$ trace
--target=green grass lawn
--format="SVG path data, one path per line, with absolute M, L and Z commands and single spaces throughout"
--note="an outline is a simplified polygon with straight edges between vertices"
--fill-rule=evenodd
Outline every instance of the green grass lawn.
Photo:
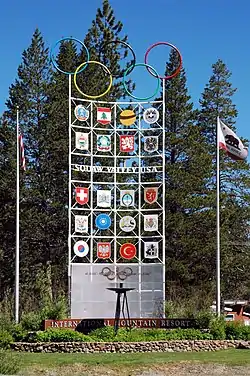
M 193 362 L 225 364 L 230 365 L 250 365 L 250 350 L 240 350 L 232 349 L 230 350 L 224 350 L 213 352 L 205 352 L 155 353 L 123 354 L 86 354 L 74 353 L 76 354 L 54 353 L 49 354 L 43 353 L 19 353 L 18 356 L 23 367 L 27 367 L 36 365 L 46 367 L 53 367 L 77 364 L 83 364 L 87 366 L 106 365 L 118 366 L 121 365 L 127 366 L 136 365 L 145 365 L 175 362 L 177 363 L 181 361 Z

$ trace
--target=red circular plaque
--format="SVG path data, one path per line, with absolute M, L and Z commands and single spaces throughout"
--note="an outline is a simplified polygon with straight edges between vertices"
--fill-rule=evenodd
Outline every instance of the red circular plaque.
M 120 248 L 120 254 L 122 258 L 127 259 L 131 259 L 135 257 L 136 253 L 136 248 L 134 244 L 128 243 L 124 243 Z

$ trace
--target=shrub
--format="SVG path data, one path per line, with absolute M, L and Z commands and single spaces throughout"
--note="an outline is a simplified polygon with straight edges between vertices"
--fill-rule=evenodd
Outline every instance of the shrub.
M 76 331 L 74 331 L 70 329 L 48 329 L 45 331 L 39 331 L 33 335 L 33 341 L 38 342 L 86 342 L 91 341 L 89 337 L 83 334 Z
M 21 318 L 21 324 L 24 330 L 31 331 L 37 331 L 42 329 L 42 321 L 43 321 L 40 314 L 35 312 L 30 312 L 28 313 L 24 313 Z
M 118 342 L 134 342 L 155 341 L 178 340 L 201 340 L 212 339 L 212 335 L 209 333 L 204 333 L 197 329 L 174 329 L 170 330 L 160 329 L 135 329 L 127 330 L 123 328 L 119 329 L 116 336 L 112 327 L 106 327 L 104 328 L 96 329 L 90 333 L 88 337 L 95 341 L 102 341 L 107 342 L 111 341 Z
M 213 339 L 216 339 L 221 340 L 226 339 L 226 335 L 225 328 L 226 324 L 223 316 L 219 317 L 214 317 L 214 318 L 210 323 L 209 330 L 210 328 L 210 334 L 211 334 Z
M 215 318 L 216 317 L 214 313 L 209 310 L 202 310 L 204 311 L 199 311 L 195 316 L 196 321 L 199 328 L 202 329 L 208 329 Z
M 0 349 L 0 374 L 5 375 L 12 375 L 17 374 L 20 369 L 21 365 L 20 364 L 20 360 L 18 354 L 14 354 L 10 352 L 6 351 Z
M 228 322 L 225 327 L 226 339 L 232 340 L 236 339 L 241 340 L 250 340 L 250 328 L 249 326 L 245 326 L 242 322 L 238 321 L 234 322 Z
M 13 342 L 13 338 L 11 334 L 7 331 L 6 330 L 2 330 L 1 332 L 0 330 L 0 349 L 5 349 L 9 348 L 10 344 L 11 343 Z

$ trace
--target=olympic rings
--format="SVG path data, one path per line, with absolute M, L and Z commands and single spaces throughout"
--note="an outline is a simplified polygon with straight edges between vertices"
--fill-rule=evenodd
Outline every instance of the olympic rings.
M 117 267 L 117 271 L 116 273 L 113 271 L 108 267 L 104 267 L 101 272 L 100 274 L 106 277 L 110 280 L 114 280 L 115 278 L 116 277 L 122 281 L 127 280 L 125 279 L 133 274 L 133 270 L 129 267 L 124 268 L 124 270 L 119 270 L 119 267 Z
M 81 94 L 85 97 L 89 98 L 94 99 L 100 98 L 106 95 L 110 90 L 112 86 L 113 79 L 111 73 L 107 67 L 103 64 L 97 61 L 89 61 L 82 63 L 76 70 L 74 74 L 74 83 L 76 88 L 79 92 Z M 103 67 L 109 75 L 110 79 L 110 82 L 108 87 L 104 93 L 94 96 L 88 95 L 82 92 L 78 86 L 76 80 L 77 75 L 81 70 L 82 67 L 86 67 L 87 64 L 97 64 Z
M 85 49 L 87 57 L 87 62 L 90 58 L 89 52 L 87 48 L 83 42 L 75 38 L 71 37 L 64 37 L 66 38 L 62 38 L 56 42 L 54 46 L 51 49 L 50 54 L 50 58 L 52 62 L 52 63 L 57 70 L 64 74 L 69 75 L 74 74 L 74 72 L 70 72 L 64 71 L 63 70 L 59 68 L 58 64 L 57 64 L 53 55 L 53 51 L 58 44 L 66 40 L 72 40 L 77 42 L 81 44 L 84 49 Z M 87 65 L 85 65 L 78 73 L 82 72 L 85 68 L 86 70 Z
M 130 66 L 130 73 L 132 72 L 135 66 L 136 62 L 136 56 L 134 51 L 131 46 L 127 43 L 123 41 L 117 40 L 113 40 L 115 41 L 110 41 L 103 44 L 100 50 L 100 54 L 101 53 L 103 49 L 104 50 L 106 46 L 112 43 L 121 44 L 127 48 L 128 49 L 129 49 L 133 56 L 133 58 L 132 62 Z M 120 74 L 114 74 L 111 72 L 113 77 L 116 78 L 122 78 L 123 76 L 123 72 Z
M 124 72 L 123 81 L 124 88 L 127 94 L 134 98 L 135 99 L 139 100 L 146 101 L 150 99 L 156 95 L 159 89 L 160 85 L 160 78 L 156 70 L 151 66 L 147 64 L 139 63 L 140 64 L 135 64 L 135 68 L 137 66 L 144 66 L 148 69 L 146 70 L 151 70 L 155 73 L 157 80 L 157 87 L 155 91 L 151 96 L 145 97 L 139 97 L 135 96 L 131 93 L 128 91 L 127 86 L 125 80 L 128 73 L 129 73 L 130 67 Z
M 180 72 L 182 65 L 182 57 L 179 50 L 173 45 L 167 42 L 158 42 L 150 46 L 146 52 L 144 60 L 145 64 L 148 64 L 148 55 L 151 50 L 155 47 L 159 45 L 165 45 L 169 46 L 175 50 L 178 54 L 180 62 L 178 67 L 177 68 L 174 73 L 168 76 L 158 76 L 158 78 L 162 79 L 163 80 L 167 80 L 173 78 Z M 150 71 L 151 70 L 147 68 L 149 72 L 149 73 L 155 77 L 157 77 L 157 76 Z
M 101 50 L 106 46 L 112 43 L 119 43 L 121 44 L 130 50 L 133 56 L 132 64 L 127 68 L 123 74 L 114 74 L 102 63 L 94 60 L 90 61 L 90 57 L 88 49 L 83 42 L 75 38 L 71 37 L 67 37 L 61 39 L 57 41 L 53 47 L 50 52 L 50 58 L 55 68 L 62 73 L 69 75 L 74 75 L 74 83 L 76 88 L 80 94 L 87 98 L 94 99 L 100 98 L 106 95 L 110 90 L 112 86 L 113 81 L 113 77 L 118 79 L 123 77 L 123 85 L 125 90 L 127 94 L 137 100 L 146 101 L 154 97 L 157 93 L 159 89 L 160 85 L 160 80 L 167 80 L 175 77 L 180 72 L 182 65 L 182 57 L 178 49 L 173 45 L 167 42 L 158 42 L 149 47 L 145 54 L 144 63 L 136 64 L 136 56 L 134 51 L 130 45 L 123 41 L 116 40 L 107 42 L 102 45 Z M 53 51 L 58 44 L 65 40 L 72 40 L 81 44 L 84 49 L 85 49 L 87 57 L 87 61 L 81 64 L 74 72 L 70 72 L 64 71 L 60 69 L 53 55 Z M 77 74 L 83 71 L 87 68 L 88 64 L 97 64 L 103 67 L 104 71 L 109 74 L 109 83 L 108 87 L 104 93 L 97 95 L 88 95 L 82 92 L 79 87 L 77 83 Z M 157 72 L 153 67 L 148 64 L 148 56 L 150 51 L 155 47 L 161 45 L 166 45 L 171 47 L 177 52 L 180 62 L 176 70 L 171 75 L 165 76 L 159 76 Z M 129 92 L 126 82 L 126 76 L 132 72 L 136 66 L 144 66 L 153 77 L 157 78 L 157 87 L 155 91 L 151 96 L 145 97 L 138 97 Z

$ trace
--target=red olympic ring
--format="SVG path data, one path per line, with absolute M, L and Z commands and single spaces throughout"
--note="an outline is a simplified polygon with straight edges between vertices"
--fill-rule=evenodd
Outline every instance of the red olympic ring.
M 173 78 L 178 75 L 182 67 L 182 57 L 179 50 L 173 45 L 167 42 L 158 42 L 150 46 L 146 52 L 144 59 L 145 64 L 148 64 L 148 56 L 150 51 L 155 47 L 161 45 L 165 45 L 169 46 L 175 50 L 178 54 L 180 62 L 178 67 L 177 68 L 174 72 L 174 73 L 168 76 L 158 76 L 158 78 L 162 79 L 163 80 L 167 80 Z M 147 68 L 150 74 L 154 76 L 155 77 L 157 77 L 149 68 Z

